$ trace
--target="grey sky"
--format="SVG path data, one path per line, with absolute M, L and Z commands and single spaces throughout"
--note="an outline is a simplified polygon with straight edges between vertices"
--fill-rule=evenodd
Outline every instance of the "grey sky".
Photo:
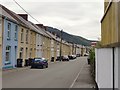
M 49 3 L 48 0 L 44 0 L 44 2 L 41 0 L 28 0 L 30 1 L 24 0 L 16 0 L 23 8 L 39 21 L 39 22 L 44 24 L 45 25 L 54 27 L 60 29 L 62 29 L 67 32 L 71 34 L 72 34 L 76 35 L 81 36 L 88 39 L 97 40 L 100 35 L 101 35 L 100 21 L 103 15 L 103 0 L 101 2 L 97 0 L 96 1 L 94 0 L 92 2 L 88 2 L 87 0 L 83 2 L 83 0 L 78 0 L 80 1 L 75 0 L 74 2 L 70 0 L 66 0 L 66 2 L 63 0 L 62 1 L 64 2 L 59 1 L 55 1 L 51 0 Z M 24 11 L 11 0 L 3 0 L 2 3 L 2 5 L 6 6 L 8 8 L 13 11 L 17 13 L 25 13 Z M 37 23 L 36 21 L 29 17 L 29 20 L 35 23 Z

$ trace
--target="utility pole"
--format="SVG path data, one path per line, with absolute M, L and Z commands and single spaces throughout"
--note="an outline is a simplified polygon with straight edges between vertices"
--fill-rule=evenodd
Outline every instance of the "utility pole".
M 61 30 L 60 33 L 60 40 L 61 38 L 60 45 L 60 61 L 62 61 L 62 56 L 61 58 L 62 54 L 62 34 L 63 30 Z

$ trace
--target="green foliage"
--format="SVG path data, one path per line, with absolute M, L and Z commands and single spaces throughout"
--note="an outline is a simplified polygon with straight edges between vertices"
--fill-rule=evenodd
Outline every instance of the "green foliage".
M 88 40 L 80 36 L 76 36 L 76 35 L 69 34 L 63 31 L 62 34 L 63 41 L 64 40 L 68 42 L 78 44 L 87 46 L 91 46 L 91 41 Z M 46 28 L 47 30 L 48 31 L 55 34 L 59 37 L 60 37 L 60 30 L 55 28 L 49 27 Z
M 95 48 L 91 49 L 89 55 L 91 68 L 91 73 L 95 80 L 95 49 L 93 49 Z
M 93 64 L 95 60 L 95 51 L 96 50 L 92 49 L 90 51 L 90 57 L 89 55 L 90 59 L 90 63 Z

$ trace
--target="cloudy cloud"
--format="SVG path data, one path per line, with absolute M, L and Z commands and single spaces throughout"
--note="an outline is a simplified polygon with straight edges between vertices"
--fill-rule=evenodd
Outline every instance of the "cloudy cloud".
M 98 0 L 91 0 L 95 2 L 88 2 L 87 0 L 83 2 L 80 0 L 78 0 L 82 2 L 75 2 L 76 0 L 73 2 L 66 2 L 48 2 L 45 0 L 46 2 L 41 2 L 41 0 L 29 0 L 31 1 L 23 0 L 16 0 L 20 5 L 34 17 L 41 23 L 43 23 L 45 25 L 54 27 L 60 29 L 62 29 L 67 32 L 71 34 L 82 36 L 88 39 L 93 39 L 97 40 L 100 35 L 100 21 L 103 15 L 103 5 L 103 1 L 101 0 L 102 2 L 98 2 Z M 26 13 L 21 9 L 12 1 L 10 3 L 10 0 L 3 0 L 2 4 L 6 6 L 8 8 L 12 10 L 17 13 Z M 30 18 L 29 19 L 29 20 L 35 23 L 37 23 L 36 21 Z M 9 3 L 11 4 L 8 4 Z

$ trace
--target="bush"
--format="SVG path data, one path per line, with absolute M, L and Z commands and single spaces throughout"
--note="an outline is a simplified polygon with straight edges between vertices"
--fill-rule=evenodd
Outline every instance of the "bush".
M 91 73 L 94 78 L 95 78 L 95 49 L 91 49 L 89 55 L 91 68 Z

